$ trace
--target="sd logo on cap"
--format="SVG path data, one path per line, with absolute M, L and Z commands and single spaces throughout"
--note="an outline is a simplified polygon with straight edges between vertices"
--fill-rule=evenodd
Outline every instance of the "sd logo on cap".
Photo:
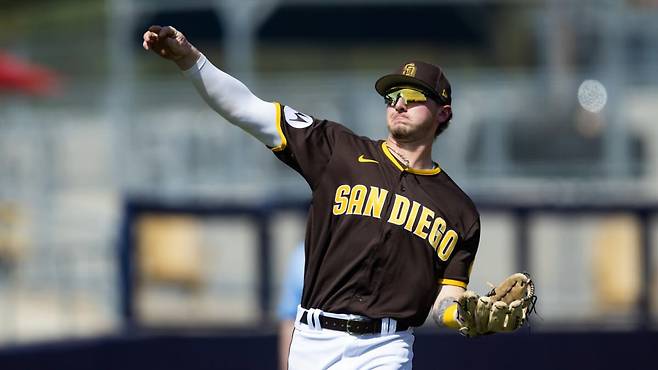
M 451 105 L 451 86 L 445 75 L 440 67 L 432 64 L 419 61 L 411 61 L 404 64 L 393 73 L 383 76 L 376 81 L 375 88 L 380 95 L 384 96 L 394 88 L 407 87 L 415 87 L 426 93 L 429 97 L 444 105 Z

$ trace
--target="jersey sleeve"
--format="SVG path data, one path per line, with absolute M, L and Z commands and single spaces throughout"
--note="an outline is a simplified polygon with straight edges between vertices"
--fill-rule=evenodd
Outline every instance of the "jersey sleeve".
M 479 244 L 480 234 L 480 224 L 478 220 L 472 227 L 465 239 L 459 245 L 445 270 L 443 278 L 438 282 L 443 285 L 452 285 L 466 288 L 470 279 L 470 275 Z
M 311 187 L 311 189 L 315 189 L 325 171 L 327 165 L 330 161 L 337 141 L 341 135 L 351 133 L 349 129 L 337 123 L 325 120 L 316 119 L 306 114 L 289 107 L 277 103 L 277 116 L 276 121 L 281 143 L 271 149 L 278 158 L 303 176 Z

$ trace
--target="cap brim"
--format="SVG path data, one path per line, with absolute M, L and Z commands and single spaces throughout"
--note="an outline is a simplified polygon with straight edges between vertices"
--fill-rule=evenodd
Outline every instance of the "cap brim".
M 433 87 L 421 80 L 408 76 L 396 74 L 389 74 L 391 75 L 386 75 L 378 79 L 375 84 L 375 88 L 378 93 L 383 97 L 391 88 L 403 86 L 413 86 L 418 87 L 431 94 L 432 95 L 437 95 Z

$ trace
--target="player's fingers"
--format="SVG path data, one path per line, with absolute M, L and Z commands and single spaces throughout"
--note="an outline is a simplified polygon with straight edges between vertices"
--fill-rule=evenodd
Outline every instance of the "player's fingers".
M 158 33 L 158 37 L 162 39 L 170 37 L 175 37 L 176 35 L 176 29 L 170 26 L 164 26 Z
M 152 32 L 156 34 L 158 34 L 162 28 L 162 26 L 158 25 L 151 25 L 148 29 L 148 31 Z
M 143 41 L 143 48 L 146 50 L 154 50 L 154 52 L 157 48 L 158 50 L 157 43 L 153 41 Z
M 158 34 L 152 31 L 146 31 L 143 35 L 143 40 L 146 41 L 156 41 L 158 36 L 156 35 Z
M 155 42 L 157 41 L 157 35 L 149 31 L 147 31 L 143 36 L 143 46 L 146 50 L 150 50 Z

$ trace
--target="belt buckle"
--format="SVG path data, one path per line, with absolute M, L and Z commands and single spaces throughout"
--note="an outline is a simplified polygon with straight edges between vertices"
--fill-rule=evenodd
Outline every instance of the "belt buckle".
M 346 332 L 351 335 L 354 334 L 359 334 L 361 333 L 356 333 L 352 331 L 350 324 L 353 323 L 357 323 L 366 321 L 367 320 L 359 319 L 347 319 L 346 328 Z

